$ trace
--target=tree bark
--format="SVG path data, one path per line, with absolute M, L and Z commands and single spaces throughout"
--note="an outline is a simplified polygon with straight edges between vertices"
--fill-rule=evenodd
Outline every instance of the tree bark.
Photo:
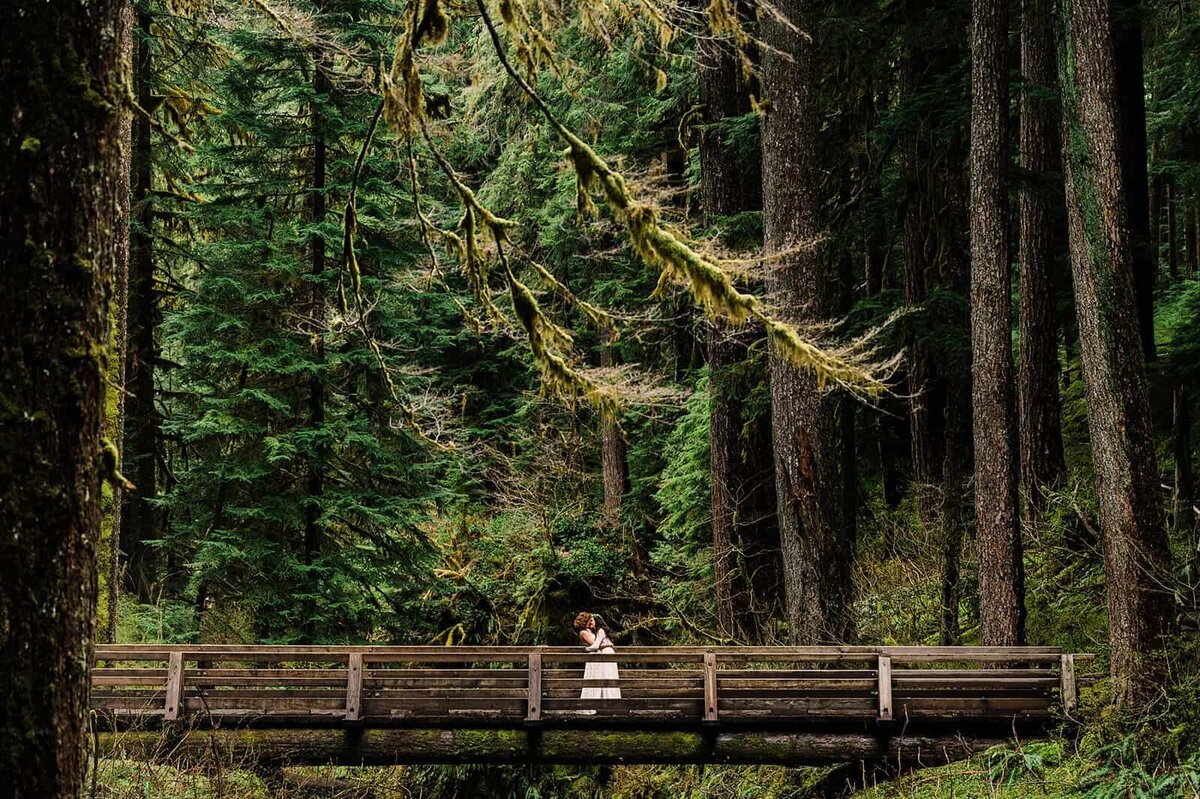
M 103 388 L 105 414 L 103 433 L 120 457 L 124 448 L 125 371 L 126 359 L 130 232 L 132 148 L 132 113 L 122 113 L 120 123 L 120 160 L 117 173 L 117 189 L 118 213 L 114 226 L 116 255 L 112 305 L 113 328 L 111 332 L 108 374 Z M 102 640 L 109 643 L 116 642 L 121 577 L 120 538 L 123 484 L 115 479 L 111 484 L 112 494 L 107 508 L 108 546 L 101 564 L 106 570 L 106 622 Z M 121 10 L 120 27 L 123 64 L 133 64 L 133 13 L 131 5 L 125 4 Z
M 1018 415 L 1020 446 L 1021 480 L 1024 491 L 1024 522 L 1035 524 L 1045 503 L 1045 491 L 1057 489 L 1066 477 L 1061 428 L 1058 349 L 1054 265 L 1059 223 L 1064 219 L 1058 176 L 1061 170 L 1058 130 L 1059 109 L 1047 96 L 1057 90 L 1055 45 L 1053 35 L 1053 0 L 1023 0 L 1021 30 L 1021 64 L 1024 83 L 1020 104 L 1020 160 L 1028 181 L 1019 197 L 1019 310 Z
M 762 331 L 738 330 L 716 319 L 708 326 L 708 346 L 714 583 L 718 625 L 723 636 L 737 639 L 756 638 L 754 585 L 745 579 L 751 559 L 765 548 L 775 549 L 770 543 L 774 508 L 773 471 L 769 447 L 748 446 L 743 434 L 747 421 L 742 412 L 749 381 L 745 377 L 749 345 Z M 700 143 L 700 193 L 704 217 L 710 225 L 719 218 L 762 209 L 761 153 L 746 157 L 727 140 L 724 122 L 750 112 L 749 89 L 743 78 L 740 56 L 731 41 L 703 37 L 696 46 L 703 128 Z
M 97 584 L 96 542 L 100 527 L 100 482 L 106 471 L 101 446 L 101 403 L 110 329 L 109 303 L 116 266 L 120 213 L 121 91 L 129 72 L 122 58 L 121 0 L 96 0 L 87 4 L 53 1 L 0 4 L 0 93 L 7 109 L 0 116 L 0 296 L 0 511 L 6 528 L 0 542 L 0 789 L 7 796 L 42 799 L 79 796 L 86 766 L 85 747 Z
M 1123 702 L 1135 701 L 1159 689 L 1156 664 L 1149 656 L 1159 648 L 1169 620 L 1168 596 L 1159 588 L 1170 564 L 1158 492 L 1158 468 L 1145 383 L 1144 359 L 1134 287 L 1134 240 L 1128 220 L 1126 180 L 1121 167 L 1120 117 L 1111 14 L 1106 0 L 1067 0 L 1060 74 L 1063 89 L 1065 174 L 1078 327 L 1106 569 L 1111 660 L 1116 696 Z
M 971 148 L 972 351 L 973 365 L 972 397 L 975 464 L 975 501 L 979 566 L 981 637 L 983 645 L 1019 645 L 1024 639 L 1024 596 L 1022 554 L 1017 485 L 1016 416 L 1011 341 L 1010 267 L 1007 232 L 1007 155 L 1008 105 L 1007 54 L 1008 17 L 1006 0 L 976 0 L 973 4 Z
M 129 478 L 136 487 L 125 494 L 125 506 L 122 514 L 121 547 L 126 559 L 125 587 L 145 603 L 151 600 L 156 573 L 153 552 L 147 543 L 159 536 L 159 510 L 152 505 L 157 496 L 156 465 L 161 438 L 161 418 L 155 403 L 155 369 L 159 355 L 156 332 L 161 320 L 155 277 L 153 230 L 155 222 L 151 128 L 148 120 L 137 114 L 133 124 L 133 189 L 132 208 L 137 217 L 131 240 L 132 258 L 130 262 L 125 376 L 128 394 L 125 412 L 125 461 Z M 137 52 L 134 80 L 139 105 L 144 109 L 153 107 L 152 38 L 150 14 L 142 6 L 136 10 Z
M 772 350 L 771 367 L 772 426 L 787 622 L 794 642 L 812 644 L 846 640 L 852 628 L 847 599 L 851 564 L 834 554 L 852 550 L 856 523 L 845 515 L 845 480 L 842 453 L 842 397 L 818 390 L 814 376 L 798 369 Z M 788 0 L 775 6 L 787 23 L 770 14 L 762 14 L 764 92 L 773 102 L 763 128 L 764 222 L 766 253 L 779 256 L 773 288 L 776 303 L 801 326 L 829 320 L 837 309 L 827 262 L 814 242 L 819 232 L 816 194 L 818 121 L 816 117 L 813 32 L 814 14 L 809 0 Z

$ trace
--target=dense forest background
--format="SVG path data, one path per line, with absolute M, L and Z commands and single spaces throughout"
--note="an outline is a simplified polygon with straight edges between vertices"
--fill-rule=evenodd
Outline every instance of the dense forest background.
M 1069 741 L 1015 748 L 878 787 L 869 796 L 1200 796 L 1200 536 L 1193 418 L 1200 389 L 1200 9 L 1194 0 L 879 1 L 477 2 L 138 0 L 126 21 L 131 68 L 116 85 L 127 95 L 128 252 L 118 256 L 102 416 L 106 452 L 121 453 L 101 497 L 97 638 L 106 641 L 317 643 L 574 644 L 570 621 L 581 608 L 603 612 L 617 644 L 748 643 L 1052 644 L 1098 655 L 1101 672 Z M 784 769 L 503 769 L 478 766 L 340 776 L 423 796 L 806 796 L 844 788 L 845 776 Z M 99 766 L 107 796 L 261 790 L 117 761 Z

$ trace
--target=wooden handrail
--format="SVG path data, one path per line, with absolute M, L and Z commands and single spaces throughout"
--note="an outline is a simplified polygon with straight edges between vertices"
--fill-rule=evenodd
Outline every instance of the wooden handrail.
M 525 664 L 531 652 L 537 650 L 546 663 L 619 662 L 624 663 L 703 663 L 706 653 L 718 655 L 723 663 L 756 662 L 809 662 L 874 664 L 879 656 L 887 656 L 895 663 L 1032 663 L 1059 665 L 1064 652 L 1058 647 L 814 646 L 771 647 L 623 647 L 614 655 L 603 655 L 584 652 L 579 647 L 393 646 L 354 646 L 186 644 L 106 644 L 96 646 L 96 659 L 106 661 L 163 661 L 176 652 L 189 661 L 220 660 L 243 662 L 298 661 L 347 662 L 352 654 L 361 656 L 365 663 L 414 662 L 472 663 L 479 662 Z M 1081 660 L 1092 656 L 1077 654 L 1074 659 Z

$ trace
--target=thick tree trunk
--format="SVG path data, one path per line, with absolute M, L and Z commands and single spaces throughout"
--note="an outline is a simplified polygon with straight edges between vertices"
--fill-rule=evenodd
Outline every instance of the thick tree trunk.
M 1011 342 L 1010 268 L 1007 232 L 1007 151 L 1008 105 L 1007 51 L 1008 17 L 1006 0 L 976 0 L 973 4 L 971 149 L 971 196 L 973 412 L 976 516 L 982 644 L 989 645 L 1019 645 L 1024 639 L 1024 590 L 1017 479 L 1018 473 L 1016 415 Z
M 1150 236 L 1148 156 L 1144 71 L 1144 53 L 1141 18 L 1142 10 L 1140 0 L 1111 0 L 1113 27 L 1112 36 L 1119 117 L 1118 145 L 1120 149 L 1120 163 L 1126 195 L 1127 213 L 1132 249 L 1134 290 L 1139 324 L 1139 333 L 1145 359 L 1149 361 L 1156 357 L 1154 333 L 1154 295 L 1156 271 Z
M 120 229 L 121 88 L 129 74 L 122 57 L 120 0 L 84 3 L 54 1 L 0 4 L 0 94 L 6 101 L 0 120 L 0 382 L 0 512 L 6 528 L 0 542 L 0 790 L 5 796 L 42 799 L 79 796 L 84 773 L 91 651 L 95 622 L 97 580 L 96 543 L 100 528 L 101 404 L 110 325 L 109 307 Z
M 1111 18 L 1106 0 L 1067 0 L 1064 26 L 1065 38 L 1061 54 L 1064 115 L 1064 157 L 1076 306 L 1106 571 L 1112 668 L 1117 696 L 1127 702 L 1159 689 L 1155 662 L 1147 656 L 1159 648 L 1169 620 L 1168 596 L 1160 589 L 1170 564 L 1158 489 L 1158 468 L 1145 383 L 1144 360 L 1134 288 L 1134 244 L 1127 213 L 1127 192 L 1121 167 L 1120 120 Z
M 1054 265 L 1058 225 L 1063 218 L 1060 181 L 1054 177 L 1062 171 L 1058 129 L 1060 114 L 1056 103 L 1046 97 L 1057 89 L 1055 44 L 1053 34 L 1053 0 L 1023 0 L 1021 30 L 1021 64 L 1024 83 L 1020 104 L 1020 160 L 1028 181 L 1019 198 L 1019 356 L 1018 373 L 1020 458 L 1026 523 L 1035 523 L 1044 505 L 1044 491 L 1057 489 L 1065 477 L 1058 384 L 1059 374 Z
M 764 548 L 764 540 L 771 538 L 774 478 L 769 447 L 746 446 L 742 411 L 749 380 L 744 379 L 749 343 L 762 332 L 738 330 L 715 320 L 708 327 L 713 558 L 718 627 L 724 636 L 736 638 L 754 637 L 754 587 L 745 580 L 749 558 Z M 745 157 L 728 142 L 724 122 L 750 112 L 749 89 L 743 78 L 739 54 L 731 42 L 706 37 L 697 44 L 697 62 L 704 128 L 700 142 L 700 192 L 703 214 L 708 221 L 762 208 L 761 156 Z
M 125 586 L 143 602 L 150 601 L 156 574 L 153 552 L 147 543 L 159 536 L 159 511 L 151 504 L 157 496 L 156 465 L 161 438 L 161 419 L 155 404 L 155 369 L 159 354 L 156 333 L 160 320 L 160 310 L 154 276 L 153 230 L 155 215 L 153 196 L 153 167 L 150 123 L 139 114 L 133 122 L 133 188 L 132 209 L 137 221 L 132 234 L 132 259 L 130 263 L 125 377 L 128 395 L 125 413 L 125 471 L 136 487 L 125 494 L 125 506 L 122 514 L 121 547 L 126 559 Z M 137 10 L 137 54 L 134 79 L 139 105 L 143 108 L 153 107 L 152 46 L 151 17 L 143 7 Z
M 773 352 L 771 367 L 772 422 L 781 546 L 783 556 L 786 615 L 794 642 L 812 644 L 846 640 L 852 621 L 844 599 L 850 583 L 850 562 L 834 554 L 852 550 L 856 523 L 845 515 L 845 480 L 842 453 L 842 397 L 818 390 L 813 375 L 800 370 Z M 770 14 L 762 14 L 764 92 L 773 102 L 763 129 L 764 221 L 766 252 L 781 256 L 774 285 L 775 302 L 801 325 L 828 320 L 837 310 L 826 260 L 813 242 L 818 233 L 816 185 L 818 120 L 815 109 L 814 47 L 811 38 L 815 18 L 808 0 L 790 0 L 775 5 L 787 23 Z

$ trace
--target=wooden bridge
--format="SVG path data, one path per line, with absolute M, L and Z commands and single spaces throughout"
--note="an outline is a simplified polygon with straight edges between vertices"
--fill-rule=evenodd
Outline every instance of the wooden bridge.
M 1077 703 L 1076 663 L 1091 657 L 1045 647 L 626 647 L 611 655 L 589 654 L 576 647 L 468 647 L 169 645 L 105 645 L 97 648 L 91 697 L 104 749 L 131 757 L 202 757 L 219 749 L 278 763 L 389 764 L 411 762 L 748 762 L 815 763 L 912 757 L 944 762 L 966 756 L 1015 733 L 1036 734 L 1072 713 Z M 617 662 L 620 681 L 584 679 L 587 662 Z M 582 699 L 582 688 L 620 687 L 621 699 Z

